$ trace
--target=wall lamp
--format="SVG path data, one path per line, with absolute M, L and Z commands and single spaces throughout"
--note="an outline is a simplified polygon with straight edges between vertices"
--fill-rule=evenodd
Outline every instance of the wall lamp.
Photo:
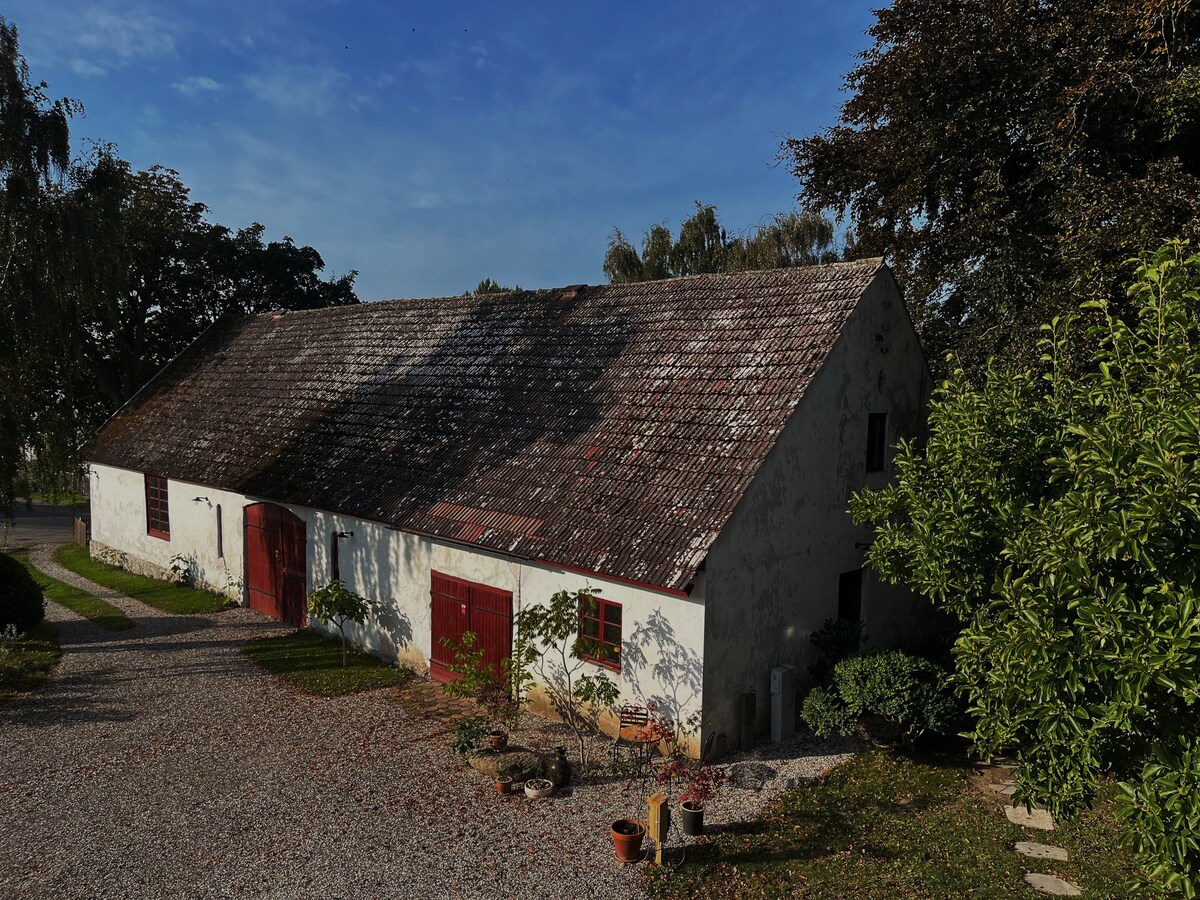
M 199 502 L 210 503 L 209 499 L 205 496 L 199 496 L 194 498 L 193 497 L 193 502 Z
M 343 532 L 335 532 L 334 537 L 341 539 L 354 537 L 354 531 L 345 531 Z

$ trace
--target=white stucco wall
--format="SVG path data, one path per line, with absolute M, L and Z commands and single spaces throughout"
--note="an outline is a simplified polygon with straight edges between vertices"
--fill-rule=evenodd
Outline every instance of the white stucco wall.
M 421 671 L 427 670 L 431 651 L 430 570 L 513 592 L 513 608 L 547 601 L 556 591 L 598 587 L 603 598 L 622 604 L 622 670 L 608 673 L 620 684 L 623 703 L 654 699 L 665 711 L 684 717 L 701 706 L 704 621 L 703 583 L 688 598 L 574 572 L 547 564 L 517 560 L 392 529 L 382 524 L 303 507 L 281 504 L 307 523 L 308 591 L 331 579 L 330 536 L 334 531 L 354 531 L 354 537 L 340 540 L 339 567 L 341 578 L 350 588 L 376 602 L 378 613 L 354 634 L 357 643 L 388 659 L 393 659 Z M 223 588 L 227 568 L 238 580 L 230 594 L 243 603 L 243 506 L 263 500 L 173 480 L 168 481 L 171 539 L 167 541 L 146 535 L 144 474 L 94 463 L 91 467 L 92 538 L 95 542 L 166 569 L 175 553 L 192 558 L 199 580 Z M 215 506 L 220 503 L 224 518 L 224 564 L 216 556 Z M 601 668 L 586 663 L 588 672 Z
M 797 666 L 801 689 L 814 655 L 809 637 L 827 619 L 837 617 L 839 574 L 861 567 L 871 528 L 854 525 L 846 510 L 851 494 L 864 486 L 881 487 L 890 475 L 892 450 L 883 473 L 865 473 L 868 413 L 887 412 L 888 444 L 923 432 L 931 379 L 906 310 L 891 275 L 884 272 L 871 284 L 831 353 L 708 556 L 704 658 L 705 718 L 736 747 L 739 729 L 737 703 L 742 692 L 756 692 L 756 731 L 761 735 L 770 729 L 769 669 L 786 662 Z M 906 589 L 886 585 L 866 571 L 862 610 L 870 645 L 891 646 L 918 635 L 930 619 L 928 606 Z

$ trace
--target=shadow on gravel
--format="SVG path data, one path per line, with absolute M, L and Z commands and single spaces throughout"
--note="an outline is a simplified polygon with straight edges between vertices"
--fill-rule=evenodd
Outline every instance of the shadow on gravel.
M 138 710 L 131 705 L 95 701 L 94 694 L 106 684 L 120 680 L 120 673 L 115 668 L 56 678 L 28 696 L 23 702 L 4 706 L 2 720 L 7 725 L 21 725 L 34 728 L 80 725 L 102 722 L 130 722 L 138 717 Z

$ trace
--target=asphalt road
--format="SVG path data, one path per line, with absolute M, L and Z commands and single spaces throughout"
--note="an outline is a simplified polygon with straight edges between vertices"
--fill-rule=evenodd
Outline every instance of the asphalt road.
M 73 540 L 73 525 L 75 517 L 88 514 L 87 508 L 78 506 L 59 506 L 35 501 L 28 507 L 23 499 L 18 499 L 13 509 L 14 519 L 6 521 L 0 514 L 0 549 L 9 549 L 43 543 L 65 543 Z

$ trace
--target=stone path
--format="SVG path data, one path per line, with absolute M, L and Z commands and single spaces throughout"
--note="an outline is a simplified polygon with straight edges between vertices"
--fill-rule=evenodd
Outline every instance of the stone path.
M 1009 804 L 1004 807 L 1005 814 L 1009 821 L 1018 826 L 1052 832 L 1056 826 L 1052 815 L 1047 810 L 1036 807 L 1028 809 L 1023 805 L 1013 806 Z M 1078 896 L 1083 893 L 1079 887 L 1055 875 L 1029 872 L 1024 877 L 1024 881 L 1032 888 L 1041 893 L 1054 896 Z M 1036 859 L 1056 861 L 1066 861 L 1069 855 L 1065 849 L 1035 842 L 1017 841 L 1014 845 L 1014 850 L 1021 855 Z M 1011 797 L 1015 792 L 1014 782 L 1008 778 L 987 784 L 990 790 L 1000 796 Z

